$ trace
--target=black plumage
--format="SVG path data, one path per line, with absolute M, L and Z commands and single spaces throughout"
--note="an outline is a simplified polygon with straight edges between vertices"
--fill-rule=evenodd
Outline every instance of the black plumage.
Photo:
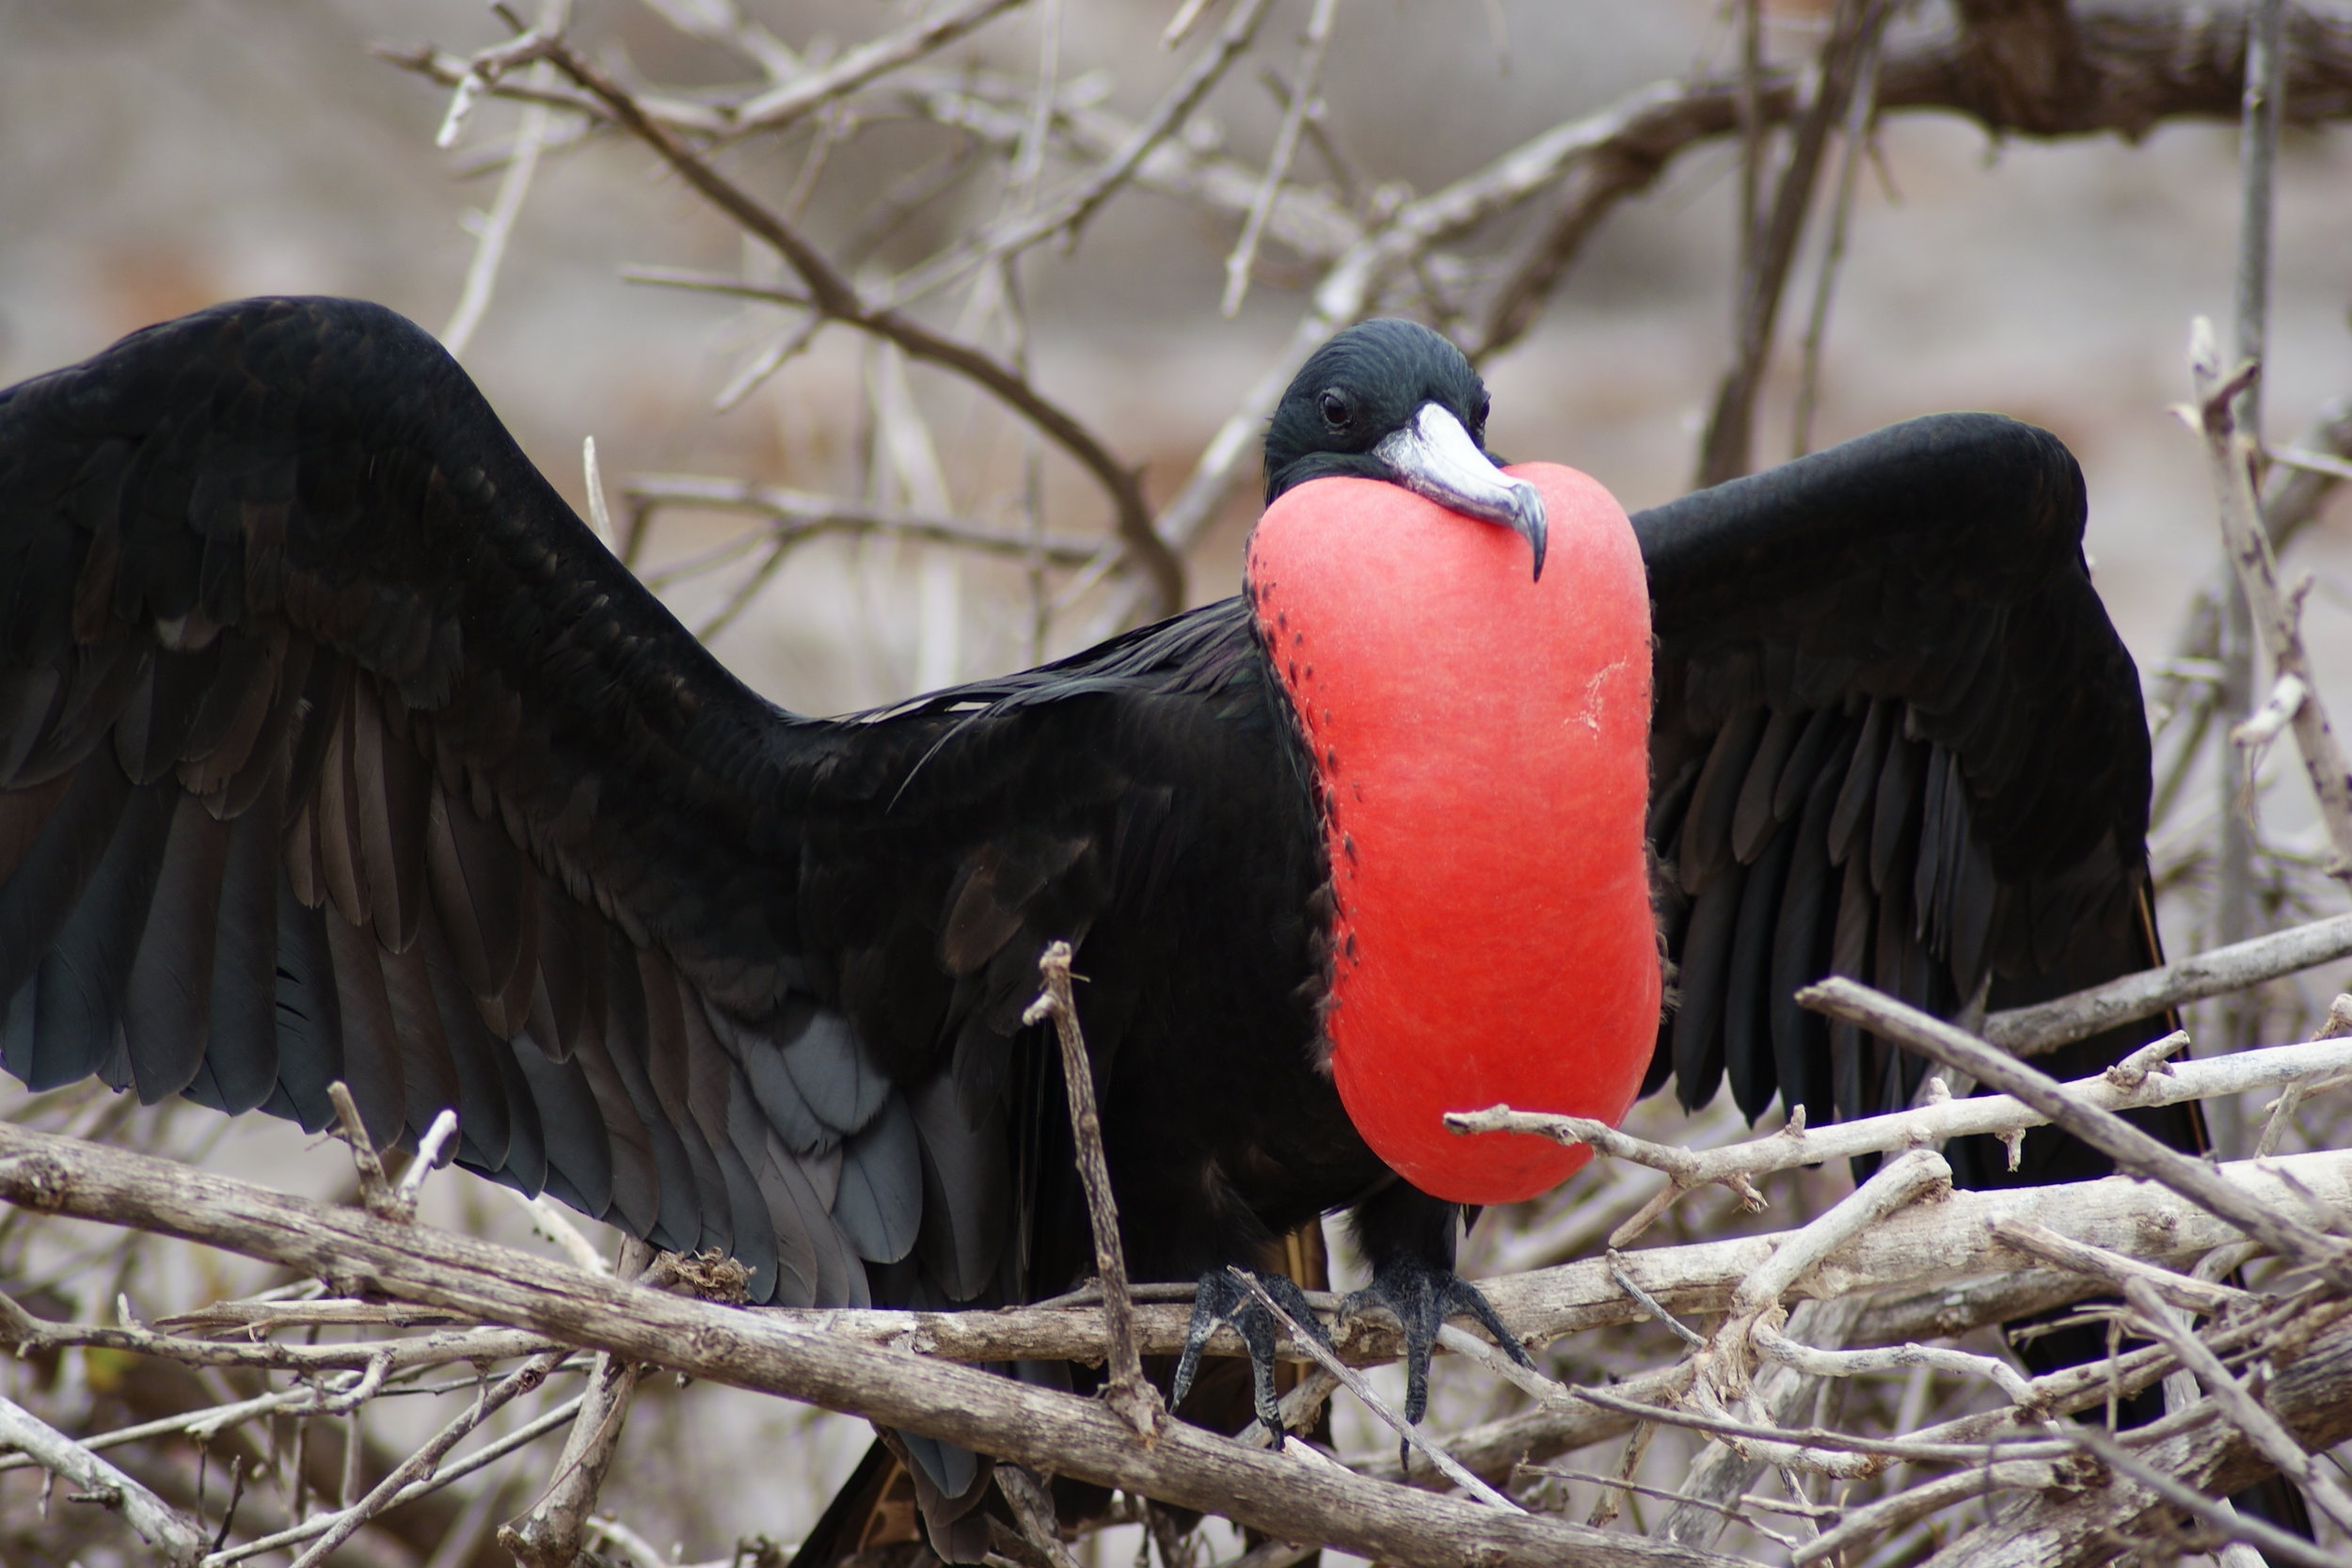
M 321 1125 L 340 1076 L 379 1141 L 413 1140 L 441 1106 L 460 1110 L 459 1163 L 673 1247 L 732 1251 L 763 1301 L 947 1305 L 1053 1294 L 1089 1265 L 1053 1054 L 1019 1022 L 1045 943 L 1072 940 L 1132 1270 L 1142 1279 L 1185 1279 L 1232 1260 L 1263 1265 L 1285 1230 L 1352 1205 L 1373 1260 L 1450 1279 L 1456 1211 L 1400 1186 L 1352 1132 L 1321 1062 L 1318 1013 L 1331 899 L 1310 770 L 1242 600 L 1228 598 L 1044 667 L 836 721 L 787 714 L 729 676 L 578 522 L 428 335 L 379 307 L 267 299 L 200 311 L 0 396 L 0 1062 L 36 1088 L 83 1078 Z M 1935 1007 L 2022 1002 L 2141 965 L 2149 766 L 2136 675 L 2084 569 L 2080 474 L 2054 436 L 1991 415 L 1923 419 L 1635 516 L 1657 610 L 1652 832 L 1681 1006 L 1662 1022 L 1655 1078 L 1699 1104 L 1725 1075 L 1750 1116 L 1782 1095 L 1819 1118 L 1899 1103 L 1913 1077 L 1867 1037 L 1792 1007 L 1792 986 L 1835 966 Z M 1304 372 L 1269 436 L 1269 493 L 1324 472 L 1380 472 L 1375 438 L 1432 401 L 1480 441 L 1486 396 L 1458 355 L 1422 329 L 1379 323 L 1344 336 Z M 2037 1173 L 2091 1169 L 2078 1149 Z

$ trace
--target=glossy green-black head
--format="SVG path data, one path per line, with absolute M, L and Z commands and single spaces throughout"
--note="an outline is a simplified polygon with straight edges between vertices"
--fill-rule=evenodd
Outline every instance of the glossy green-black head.
M 1264 447 L 1267 502 L 1310 479 L 1353 475 L 1398 483 L 1456 511 L 1512 529 L 1529 541 L 1538 578 L 1545 560 L 1546 527 L 1543 504 L 1534 486 L 1504 475 L 1483 445 L 1489 401 L 1482 382 L 1460 351 L 1444 337 L 1418 323 L 1378 318 L 1343 331 L 1311 356 L 1291 384 L 1270 421 Z

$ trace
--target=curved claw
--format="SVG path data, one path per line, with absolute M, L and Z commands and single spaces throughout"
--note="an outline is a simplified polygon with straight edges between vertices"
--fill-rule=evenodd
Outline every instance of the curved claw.
M 1405 1335 L 1407 1390 L 1404 1416 L 1408 1422 L 1418 1424 L 1426 1413 L 1429 1366 L 1438 1330 L 1450 1316 L 1468 1315 L 1484 1326 L 1506 1354 L 1533 1370 L 1534 1363 L 1478 1287 L 1450 1270 L 1439 1268 L 1408 1252 L 1390 1258 L 1365 1288 L 1350 1293 L 1342 1304 L 1339 1316 L 1344 1322 L 1371 1307 L 1386 1307 L 1397 1320 Z
M 1279 1444 L 1285 1434 L 1273 1383 L 1279 1334 L 1277 1321 L 1224 1269 L 1205 1271 L 1199 1279 L 1185 1338 L 1172 1383 L 1170 1407 L 1181 1404 L 1194 1379 L 1204 1346 L 1221 1323 L 1233 1328 L 1248 1349 L 1252 1373 L 1254 1415 Z M 1251 1270 L 1250 1275 L 1301 1324 L 1328 1345 L 1328 1337 L 1298 1285 L 1285 1275 Z

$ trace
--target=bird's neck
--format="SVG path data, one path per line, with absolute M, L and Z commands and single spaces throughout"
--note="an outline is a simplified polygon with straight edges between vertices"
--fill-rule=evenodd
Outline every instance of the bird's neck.
M 1594 480 L 1545 464 L 1512 470 L 1542 489 L 1551 521 L 1551 565 L 1533 582 L 1527 546 L 1507 530 L 1469 519 L 1386 483 L 1328 479 L 1289 491 L 1268 510 L 1249 543 L 1249 590 L 1256 625 L 1318 777 L 1336 903 L 1326 1028 L 1335 1080 L 1355 1127 L 1382 1159 L 1426 1192 L 1471 1203 L 1516 1200 L 1556 1184 L 1586 1153 L 1518 1134 L 1462 1138 L 1443 1131 L 1441 1113 L 1497 1103 L 1617 1119 L 1635 1097 L 1656 1037 L 1661 976 L 1643 843 L 1651 675 L 1647 589 L 1638 547 L 1621 508 Z

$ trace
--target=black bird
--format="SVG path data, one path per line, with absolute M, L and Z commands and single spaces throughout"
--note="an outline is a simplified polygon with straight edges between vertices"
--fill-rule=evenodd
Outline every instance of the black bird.
M 2084 568 L 2080 473 L 2055 436 L 1991 415 L 1922 419 L 1641 515 L 1597 588 L 1578 573 L 1607 543 L 1614 503 L 1565 469 L 1512 480 L 1483 452 L 1486 393 L 1459 353 L 1422 327 L 1375 321 L 1339 336 L 1303 369 L 1269 428 L 1266 490 L 1304 524 L 1259 538 L 1251 590 L 1038 669 L 832 721 L 774 708 L 722 669 L 573 515 L 427 333 L 377 306 L 278 298 L 202 310 L 0 395 L 0 1061 L 35 1089 L 80 1080 L 325 1125 L 341 1077 L 379 1144 L 409 1140 L 454 1106 L 460 1164 L 678 1250 L 718 1246 L 743 1260 L 763 1301 L 936 1306 L 1032 1299 L 1065 1290 L 1090 1266 L 1053 1053 L 1019 1022 L 1045 943 L 1071 939 L 1131 1269 L 1144 1281 L 1263 1266 L 1283 1232 L 1342 1207 L 1419 1354 L 1444 1312 L 1485 1306 L 1452 1272 L 1460 1205 L 1498 1195 L 1398 1128 L 1443 1085 L 1539 1077 L 1622 1108 L 1648 1075 L 1696 1105 L 1724 1078 L 1751 1117 L 1778 1096 L 1820 1119 L 1901 1103 L 1915 1075 L 1877 1042 L 1793 1008 L 1794 986 L 1836 969 L 1939 1009 L 2042 998 L 2149 962 L 2145 857 L 2150 761 L 2136 674 Z M 1502 684 L 1593 701 L 1594 779 L 1517 768 L 1490 734 L 1470 772 L 1401 807 L 1384 768 L 1395 748 L 1447 742 Z M 1554 1006 L 1564 982 L 1615 987 L 1605 1041 L 1428 1028 L 1380 998 L 1415 928 L 1481 969 L 1481 988 Z M 1641 609 L 1643 566 L 1657 632 L 1616 674 L 1548 667 L 1547 616 Z M 1385 532 L 1393 515 L 1513 585 L 1417 597 L 1438 568 Z M 1422 897 L 1456 844 L 1519 856 L 1525 874 Z M 2022 1179 L 1979 1160 L 1974 1180 L 2045 1180 L 2101 1168 L 2085 1150 L 2035 1137 Z M 1659 1022 L 1645 830 L 1680 1006 Z M 1348 585 L 1389 617 L 1347 667 Z M 931 1485 L 972 1492 L 969 1458 L 918 1448 Z M 1486 1140 L 1512 1189 L 1530 1182 L 1532 1140 Z M 1299 659 L 1288 614 L 1332 630 Z M 2137 1040 L 2087 1041 L 2061 1071 Z

